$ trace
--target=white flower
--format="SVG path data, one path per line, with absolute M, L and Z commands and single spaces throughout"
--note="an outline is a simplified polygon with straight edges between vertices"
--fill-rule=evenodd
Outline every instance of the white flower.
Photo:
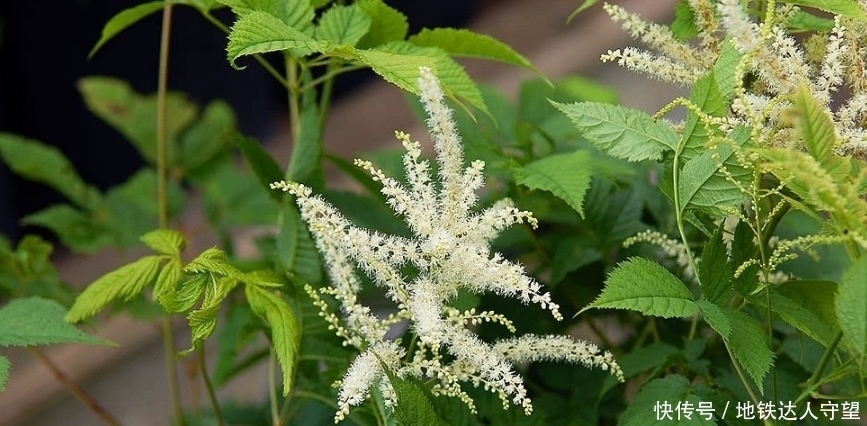
M 419 86 L 437 156 L 438 182 L 431 176 L 429 163 L 421 157 L 421 146 L 402 131 L 395 134 L 407 151 L 403 158 L 408 186 L 390 178 L 368 161 L 355 160 L 379 182 L 389 205 L 407 223 L 414 236 L 410 238 L 384 235 L 357 227 L 332 206 L 304 185 L 290 182 L 277 182 L 271 185 L 293 195 L 325 261 L 332 287 L 318 291 L 307 289 L 332 329 L 349 345 L 357 347 L 362 353 L 353 361 L 339 387 L 337 421 L 369 397 L 371 386 L 380 386 L 388 407 L 395 403 L 393 391 L 382 368 L 383 363 L 399 377 L 411 376 L 421 379 L 436 378 L 433 394 L 457 396 L 474 410 L 474 403 L 459 385 L 463 381 L 496 392 L 505 405 L 512 403 L 523 407 L 528 414 L 533 410 L 521 377 L 513 368 L 513 362 L 530 360 L 527 353 L 506 347 L 532 347 L 533 359 L 564 360 L 604 368 L 622 380 L 622 374 L 610 354 L 600 354 L 594 347 L 562 336 L 528 338 L 497 343 L 484 342 L 465 326 L 485 321 L 498 323 L 515 332 L 511 320 L 493 312 L 461 311 L 449 305 L 462 288 L 478 294 L 492 292 L 538 305 L 560 320 L 559 307 L 537 281 L 525 274 L 521 266 L 490 250 L 489 243 L 501 231 L 516 223 L 538 224 L 530 212 L 518 210 L 509 200 L 502 200 L 479 212 L 472 211 L 477 201 L 476 191 L 483 186 L 483 162 L 475 161 L 465 168 L 460 138 L 438 82 L 430 70 L 422 67 Z M 360 270 L 386 291 L 397 307 L 397 312 L 381 320 L 358 301 L 360 283 L 355 270 Z M 391 326 L 406 319 L 418 338 L 413 353 L 408 354 L 385 335 Z M 340 302 L 344 325 L 329 311 L 319 293 L 331 294 Z M 404 273 L 410 265 L 418 272 L 408 276 Z

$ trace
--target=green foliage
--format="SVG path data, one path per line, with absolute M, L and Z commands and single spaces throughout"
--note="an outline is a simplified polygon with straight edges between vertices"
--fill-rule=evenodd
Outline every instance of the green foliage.
M 152 14 L 157 11 L 162 10 L 166 3 L 163 1 L 155 1 L 144 3 L 125 9 L 114 16 L 106 23 L 102 30 L 100 38 L 88 54 L 89 58 L 93 56 L 102 46 L 118 34 L 142 19 Z
M 867 258 L 862 258 L 845 271 L 835 302 L 837 316 L 846 344 L 857 354 L 863 357 L 867 354 L 867 303 L 864 302 L 867 298 Z
M 865 19 L 867 16 L 863 8 L 857 1 L 851 0 L 785 0 L 785 3 L 793 4 L 815 8 L 831 13 L 857 19 Z
M 25 235 L 15 248 L 0 244 L 0 294 L 14 298 L 37 296 L 57 301 L 64 305 L 69 305 L 73 298 L 73 290 L 63 283 L 50 259 L 53 249 L 52 245 L 36 235 Z
M 464 29 L 444 28 L 436 28 L 432 29 L 424 29 L 417 34 L 410 37 L 408 41 L 416 45 L 424 47 L 437 47 L 454 56 L 496 60 L 526 68 L 535 72 L 539 72 L 526 58 L 507 45 L 489 36 Z
M 89 335 L 64 321 L 65 308 L 56 302 L 38 297 L 28 297 L 13 300 L 0 309 L 0 346 L 6 347 L 11 346 L 24 347 L 65 343 L 78 343 L 102 345 L 113 345 L 113 343 L 101 338 Z M 0 355 L 0 392 L 4 391 L 11 364 L 8 358 Z
M 158 276 L 160 264 L 165 260 L 164 256 L 153 255 L 143 257 L 129 264 L 125 265 L 106 274 L 99 278 L 87 287 L 76 299 L 66 316 L 66 320 L 73 323 L 82 321 L 91 317 L 114 302 L 124 302 L 129 301 L 140 294 L 146 286 L 154 282 Z
M 687 378 L 675 373 L 664 378 L 655 379 L 647 383 L 635 396 L 632 402 L 620 417 L 618 425 L 646 425 L 661 421 L 671 424 L 684 425 L 713 425 L 717 423 L 707 419 L 698 412 L 693 412 L 690 418 L 678 415 L 679 411 L 675 410 L 675 406 L 679 403 L 689 403 L 693 408 L 697 408 L 702 400 L 699 396 L 695 394 Z
M 582 205 L 586 192 L 589 188 L 592 169 L 591 157 L 586 151 L 577 151 L 573 153 L 554 155 L 538 160 L 516 170 L 516 182 L 533 189 L 541 189 L 552 193 L 565 201 L 583 217 L 584 213 Z
M 397 376 L 384 365 L 383 368 L 391 384 L 398 399 L 394 412 L 395 417 L 399 424 L 408 426 L 437 425 L 447 424 L 436 412 L 431 402 L 429 392 L 425 391 L 421 382 L 411 378 L 404 379 Z
M 34 140 L 26 139 L 12 134 L 0 133 L 0 155 L 5 163 L 16 173 L 28 179 L 42 183 L 59 192 L 83 208 L 94 208 L 101 203 L 101 195 L 97 189 L 85 183 L 65 156 L 57 149 Z
M 245 294 L 252 310 L 270 326 L 271 344 L 283 371 L 283 396 L 288 396 L 292 389 L 293 381 L 300 344 L 300 332 L 294 312 L 284 299 L 272 292 L 272 290 L 255 285 L 246 285 Z
M 602 293 L 594 302 L 584 308 L 581 312 L 591 308 L 607 308 L 635 310 L 644 314 L 666 318 L 677 317 L 687 317 L 698 313 L 698 307 L 687 287 L 676 277 L 659 264 L 642 258 L 632 258 L 623 262 L 609 275 Z
M 554 106 L 567 115 L 586 138 L 590 139 L 596 146 L 612 156 L 630 161 L 660 160 L 664 152 L 675 149 L 678 137 L 672 129 L 664 124 L 655 122 L 650 116 L 639 111 L 616 105 L 588 102 L 569 104 L 564 104 L 553 102 Z

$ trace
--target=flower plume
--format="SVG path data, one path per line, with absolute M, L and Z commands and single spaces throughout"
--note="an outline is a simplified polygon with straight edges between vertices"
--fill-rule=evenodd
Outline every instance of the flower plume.
M 512 363 L 541 360 L 558 360 L 602 368 L 622 380 L 622 372 L 611 355 L 593 345 L 564 336 L 522 336 L 492 343 L 483 341 L 467 326 L 487 322 L 499 323 L 513 333 L 515 328 L 507 317 L 491 311 L 461 310 L 450 305 L 460 289 L 478 294 L 491 292 L 548 310 L 557 320 L 562 319 L 558 306 L 538 282 L 524 273 L 523 267 L 490 250 L 490 242 L 500 231 L 523 222 L 535 228 L 537 222 L 530 212 L 519 210 L 506 198 L 479 212 L 473 210 L 477 202 L 476 191 L 483 187 L 483 161 L 475 161 L 465 168 L 461 139 L 439 83 L 430 69 L 422 67 L 418 81 L 430 135 L 437 154 L 438 176 L 432 176 L 430 164 L 421 154 L 421 145 L 404 132 L 395 132 L 406 150 L 403 157 L 407 186 L 388 176 L 368 161 L 356 160 L 355 164 L 370 173 L 379 183 L 391 209 L 407 223 L 413 237 L 385 235 L 355 226 L 343 214 L 306 186 L 293 182 L 276 182 L 271 186 L 294 195 L 303 218 L 307 223 L 327 266 L 331 286 L 318 291 L 307 289 L 338 336 L 361 352 L 341 380 L 335 422 L 343 419 L 352 407 L 365 402 L 373 386 L 379 386 L 389 406 L 395 405 L 394 393 L 382 368 L 388 368 L 398 377 L 434 379 L 433 394 L 458 397 L 474 411 L 474 402 L 461 387 L 462 382 L 495 392 L 505 405 L 518 404 L 529 414 L 533 409 L 522 380 Z M 380 319 L 357 298 L 361 283 L 355 272 L 360 270 L 382 288 L 398 309 L 386 318 Z M 405 320 L 419 339 L 411 352 L 385 337 L 390 326 Z M 341 316 L 330 312 L 321 295 L 331 295 L 340 303 Z M 406 265 L 416 272 L 408 275 Z

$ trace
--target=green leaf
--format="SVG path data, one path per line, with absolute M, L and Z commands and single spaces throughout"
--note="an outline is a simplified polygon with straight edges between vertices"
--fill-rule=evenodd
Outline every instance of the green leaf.
M 156 252 L 176 257 L 180 256 L 180 254 L 186 246 L 186 240 L 182 233 L 175 230 L 167 229 L 160 229 L 149 232 L 141 237 L 141 241 Z
M 834 26 L 834 20 L 817 16 L 816 15 L 800 10 L 791 16 L 787 24 L 789 32 L 804 32 L 808 31 L 825 32 L 831 32 Z
M 478 33 L 467 29 L 441 28 L 429 29 L 425 28 L 417 34 L 410 37 L 408 41 L 416 45 L 426 47 L 435 47 L 443 50 L 452 56 L 477 58 L 500 61 L 525 68 L 535 72 L 539 72 L 530 61 L 506 44 L 488 35 Z
M 863 357 L 867 352 L 867 257 L 863 257 L 856 262 L 852 264 L 844 274 L 835 303 L 838 320 L 843 333 L 844 342 L 856 353 Z
M 663 152 L 676 148 L 678 137 L 672 128 L 665 124 L 654 121 L 651 116 L 637 110 L 617 105 L 591 102 L 564 104 L 554 102 L 552 104 L 568 116 L 585 138 L 589 139 L 598 147 L 612 156 L 630 161 L 661 160 Z
M 116 242 L 111 234 L 104 225 L 94 221 L 93 216 L 85 213 L 67 204 L 62 204 L 49 207 L 24 217 L 21 221 L 25 224 L 40 226 L 49 229 L 57 234 L 63 244 L 76 252 L 91 253 L 111 245 Z
M 671 362 L 671 357 L 680 352 L 677 348 L 669 344 L 662 342 L 655 342 L 647 346 L 635 349 L 624 355 L 618 357 L 618 363 L 622 370 L 625 379 L 627 380 L 645 371 L 652 370 L 657 371 Z M 612 376 L 607 378 L 600 393 L 603 395 L 620 383 L 617 379 Z M 652 372 L 649 377 L 654 377 Z
M 867 19 L 867 15 L 862 7 L 856 0 L 786 0 L 783 2 L 797 5 L 811 7 L 835 14 L 840 15 L 859 20 Z
M 156 164 L 156 143 L 157 99 L 156 95 L 143 95 L 136 93 L 128 83 L 114 78 L 93 76 L 79 80 L 78 87 L 89 110 L 95 115 L 114 128 L 127 138 L 145 159 L 152 164 Z M 198 107 L 181 94 L 170 92 L 166 99 L 167 156 L 169 164 L 174 164 L 178 157 L 176 140 L 181 131 L 189 126 L 198 114 Z
M 722 96 L 716 83 L 714 74 L 711 73 L 699 79 L 694 85 L 689 100 L 703 112 L 714 117 L 724 117 L 728 112 L 728 102 Z M 698 153 L 706 151 L 705 146 L 710 138 L 714 135 L 715 129 L 705 126 L 698 114 L 690 109 L 687 113 L 687 119 L 683 131 L 684 147 L 681 153 L 681 159 L 686 160 L 693 158 Z
M 5 390 L 7 382 L 8 382 L 9 374 L 11 367 L 11 363 L 7 357 L 0 355 L 0 392 L 3 392 Z
M 423 47 L 407 42 L 393 42 L 381 47 L 384 51 L 405 55 L 418 56 L 432 63 L 431 68 L 439 80 L 445 94 L 457 100 L 465 100 L 486 114 L 489 114 L 480 90 L 476 84 L 462 66 L 456 62 L 445 52 L 439 48 L 429 47 Z M 411 72 L 413 89 L 409 92 L 417 94 L 417 81 L 419 74 L 418 67 Z M 376 71 L 377 64 L 373 63 L 370 66 Z
M 688 317 L 696 314 L 700 311 L 689 290 L 681 281 L 662 266 L 655 262 L 641 258 L 631 258 L 621 263 L 609 275 L 602 293 L 594 302 L 581 310 L 579 314 L 591 308 L 607 308 L 635 310 L 646 315 L 657 316 L 665 318 L 676 317 Z
M 684 377 L 678 374 L 672 374 L 663 378 L 655 379 L 648 382 L 642 387 L 620 417 L 618 423 L 622 426 L 642 426 L 660 423 L 668 425 L 716 425 L 715 420 L 707 420 L 697 412 L 693 412 L 691 418 L 679 415 L 675 408 L 678 403 L 690 403 L 692 407 L 697 408 L 702 400 L 692 392 L 690 382 Z
M 731 280 L 733 279 L 734 271 L 731 265 L 727 262 L 728 258 L 725 245 L 723 241 L 724 228 L 722 223 L 717 228 L 714 234 L 705 246 L 698 268 L 698 273 L 704 298 L 713 303 L 726 303 L 731 290 Z
M 191 331 L 191 348 L 184 351 L 180 354 L 184 355 L 202 347 L 203 342 L 214 333 L 219 315 L 222 303 L 231 291 L 236 287 L 239 282 L 237 279 L 225 276 L 219 277 L 209 274 L 205 275 L 209 275 L 208 284 L 204 286 L 204 295 L 200 308 L 189 312 L 187 318 Z
M 63 343 L 78 343 L 108 345 L 114 344 L 104 339 L 88 335 L 64 320 L 65 308 L 57 302 L 35 297 L 16 299 L 0 309 L 0 346 L 15 346 L 22 347 Z
M 347 6 L 339 5 L 333 6 L 323 13 L 319 20 L 315 32 L 316 39 L 329 41 L 339 44 L 354 46 L 358 43 L 367 32 L 371 24 L 371 19 L 362 8 L 355 4 Z
M 775 306 L 778 315 L 791 325 L 799 329 L 819 342 L 827 345 L 831 341 L 824 342 L 828 337 L 832 337 L 839 329 L 835 307 L 835 299 L 839 289 L 838 284 L 830 281 L 818 281 L 801 280 L 788 282 L 783 285 L 776 287 L 772 296 L 779 295 L 798 306 L 798 309 L 794 308 L 787 310 L 783 307 L 779 309 Z M 788 318 L 797 314 L 799 318 Z
M 784 321 L 801 332 L 825 346 L 830 345 L 837 330 L 828 322 L 803 304 L 803 300 L 797 301 L 778 293 L 772 293 L 769 298 L 773 312 L 778 315 Z M 761 294 L 749 299 L 754 303 L 764 309 L 768 308 L 765 294 Z M 819 282 L 817 282 L 816 288 L 813 293 L 818 299 L 823 297 L 820 291 L 830 291 L 829 295 L 834 296 L 834 286 L 820 290 Z M 780 287 L 785 288 L 789 283 Z
M 289 203 L 282 209 L 282 222 L 276 243 L 276 255 L 279 265 L 288 272 L 299 277 L 307 283 L 315 284 L 322 281 L 322 267 L 318 251 L 310 234 L 295 205 Z
M 178 283 L 167 291 L 161 293 L 158 300 L 163 307 L 169 312 L 186 312 L 193 308 L 206 287 L 213 282 L 213 277 L 207 273 L 195 274 Z
M 96 209 L 102 202 L 101 195 L 96 188 L 86 184 L 77 173 L 73 166 L 60 150 L 56 148 L 37 141 L 23 138 L 7 133 L 0 133 L 0 156 L 13 172 L 27 179 L 42 183 L 59 192 L 78 205 L 91 210 Z
M 302 104 L 302 110 L 299 118 L 301 131 L 293 146 L 292 152 L 286 174 L 286 180 L 302 183 L 317 191 L 325 188 L 325 179 L 322 167 L 323 155 L 322 126 L 320 122 L 319 110 L 312 96 L 304 97 Z
M 705 320 L 711 327 L 715 331 L 724 339 L 728 339 L 731 335 L 732 329 L 731 323 L 723 310 L 717 305 L 706 300 L 700 300 L 696 302 L 700 309 L 702 315 Z
M 180 281 L 183 276 L 183 265 L 180 257 L 172 257 L 161 270 L 156 280 L 153 291 L 153 296 L 155 300 L 159 300 L 174 289 Z
M 76 299 L 65 318 L 69 322 L 75 323 L 86 319 L 94 315 L 111 303 L 117 300 L 128 301 L 141 293 L 143 289 L 157 278 L 160 263 L 164 260 L 164 256 L 153 255 L 143 257 L 106 274 L 99 278 L 87 287 Z
M 262 185 L 275 200 L 279 201 L 283 198 L 281 193 L 270 189 L 270 184 L 282 180 L 283 173 L 280 167 L 267 151 L 262 146 L 257 140 L 237 134 L 234 140 L 248 164 Z
M 734 310 L 730 308 L 721 308 L 727 317 L 735 333 L 731 333 L 726 341 L 734 358 L 754 381 L 760 394 L 764 393 L 763 387 L 764 379 L 774 362 L 774 353 L 770 350 L 766 332 L 759 322 L 744 312 Z
M 394 408 L 394 414 L 400 425 L 411 426 L 433 426 L 446 424 L 444 420 L 438 415 L 434 409 L 429 395 L 424 389 L 419 381 L 413 378 L 400 378 L 389 370 L 387 366 L 382 365 L 383 370 L 387 376 L 397 397 L 397 402 Z
M 285 300 L 270 290 L 252 285 L 246 285 L 245 290 L 246 297 L 253 311 L 271 327 L 271 342 L 278 361 L 283 371 L 283 396 L 288 396 L 292 389 L 292 379 L 300 346 L 301 336 L 294 312 Z
M 361 8 L 371 19 L 371 23 L 368 31 L 356 45 L 361 48 L 368 48 L 378 46 L 389 42 L 402 40 L 406 37 L 409 27 L 406 16 L 397 10 L 391 7 L 381 0 L 362 0 L 355 3 L 355 5 Z
M 516 170 L 516 182 L 532 189 L 540 189 L 550 192 L 565 201 L 583 217 L 584 215 L 582 203 L 590 184 L 592 170 L 592 156 L 586 151 L 576 151 L 572 153 L 552 155 L 530 163 Z
M 290 1 L 280 0 L 216 0 L 221 3 L 231 7 L 236 14 L 240 16 L 244 16 L 254 12 L 263 12 L 271 15 L 277 18 L 286 25 L 304 33 L 310 36 L 313 34 L 313 20 L 315 16 L 315 9 L 309 0 L 294 0 Z
M 137 5 L 123 10 L 112 17 L 105 25 L 102 30 L 101 37 L 88 54 L 89 59 L 106 43 L 122 31 L 144 18 L 163 8 L 167 2 L 163 1 L 154 1 Z
M 220 275 L 226 277 L 230 277 L 239 281 L 245 281 L 244 273 L 230 263 L 225 252 L 219 248 L 213 247 L 204 251 L 188 263 L 184 268 L 185 272 L 198 274 L 203 273 L 208 273 Z
M 677 40 L 686 41 L 698 35 L 698 30 L 694 21 L 694 13 L 687 0 L 681 0 L 675 8 L 675 17 L 670 26 L 671 31 Z
M 193 173 L 224 153 L 230 146 L 236 127 L 236 116 L 227 102 L 217 100 L 208 104 L 200 117 L 180 136 L 180 161 L 185 173 Z
M 795 127 L 803 139 L 808 152 L 820 163 L 825 165 L 837 140 L 834 121 L 825 108 L 814 99 L 808 86 L 803 84 L 794 96 L 793 107 L 792 111 L 795 115 Z
M 227 50 L 229 63 L 236 69 L 243 69 L 234 63 L 241 56 L 278 51 L 289 50 L 294 57 L 302 57 L 314 52 L 327 51 L 331 43 L 318 40 L 291 26 L 273 15 L 258 11 L 253 11 L 240 17 L 231 28 Z
M 569 15 L 566 22 L 571 22 L 578 14 L 596 4 L 600 0 L 584 0 L 584 2 Z
M 738 66 L 743 55 L 737 49 L 731 40 L 727 38 L 723 43 L 721 51 L 714 66 L 713 72 L 716 84 L 722 97 L 727 100 L 732 99 L 735 93 L 735 89 L 740 83 L 737 79 L 742 78 L 738 73 Z
M 50 257 L 54 248 L 50 243 L 35 235 L 25 235 L 18 244 L 13 252 L 12 247 L 7 247 L 0 236 L 0 292 L 6 296 L 14 298 L 33 296 L 38 296 L 57 301 L 67 306 L 71 304 L 74 298 L 73 289 L 62 282 Z
M 377 74 L 385 80 L 410 93 L 418 94 L 417 81 L 419 74 L 419 67 L 426 66 L 436 68 L 435 59 L 416 54 L 406 54 L 395 52 L 390 47 L 394 43 L 370 49 L 344 49 L 340 52 L 349 59 L 354 59 L 364 65 L 368 66 Z

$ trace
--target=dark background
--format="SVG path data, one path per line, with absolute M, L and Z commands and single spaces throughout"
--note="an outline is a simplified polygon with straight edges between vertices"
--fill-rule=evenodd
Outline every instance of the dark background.
M 102 189 L 122 182 L 138 170 L 142 163 L 136 151 L 116 132 L 87 111 L 75 85 L 79 78 L 90 75 L 106 75 L 126 79 L 138 93 L 156 92 L 161 16 L 160 11 L 127 29 L 105 45 L 88 61 L 87 54 L 99 38 L 103 25 L 118 12 L 142 2 L 133 0 L 84 0 L 16 1 L 1 0 L 0 5 L 0 132 L 10 132 L 56 146 L 70 159 L 84 180 Z M 191 100 L 201 105 L 218 98 L 227 100 L 234 107 L 242 132 L 264 140 L 270 135 L 278 117 L 284 116 L 285 98 L 281 87 L 254 61 L 242 58 L 241 64 L 249 66 L 242 71 L 232 70 L 225 57 L 226 36 L 189 7 L 174 7 L 169 68 L 169 88 L 187 93 Z M 20 179 L 0 162 L 0 231 L 14 241 L 32 229 L 22 229 L 18 223 L 21 217 L 62 200 L 57 193 L 43 186 Z M 386 2 L 409 16 L 411 34 L 424 27 L 459 26 L 471 17 L 476 2 L 463 0 L 418 1 L 394 0 Z M 338 81 L 336 96 L 341 97 L 370 77 L 364 73 L 351 73 Z M 232 14 L 226 9 L 215 14 L 228 24 Z

